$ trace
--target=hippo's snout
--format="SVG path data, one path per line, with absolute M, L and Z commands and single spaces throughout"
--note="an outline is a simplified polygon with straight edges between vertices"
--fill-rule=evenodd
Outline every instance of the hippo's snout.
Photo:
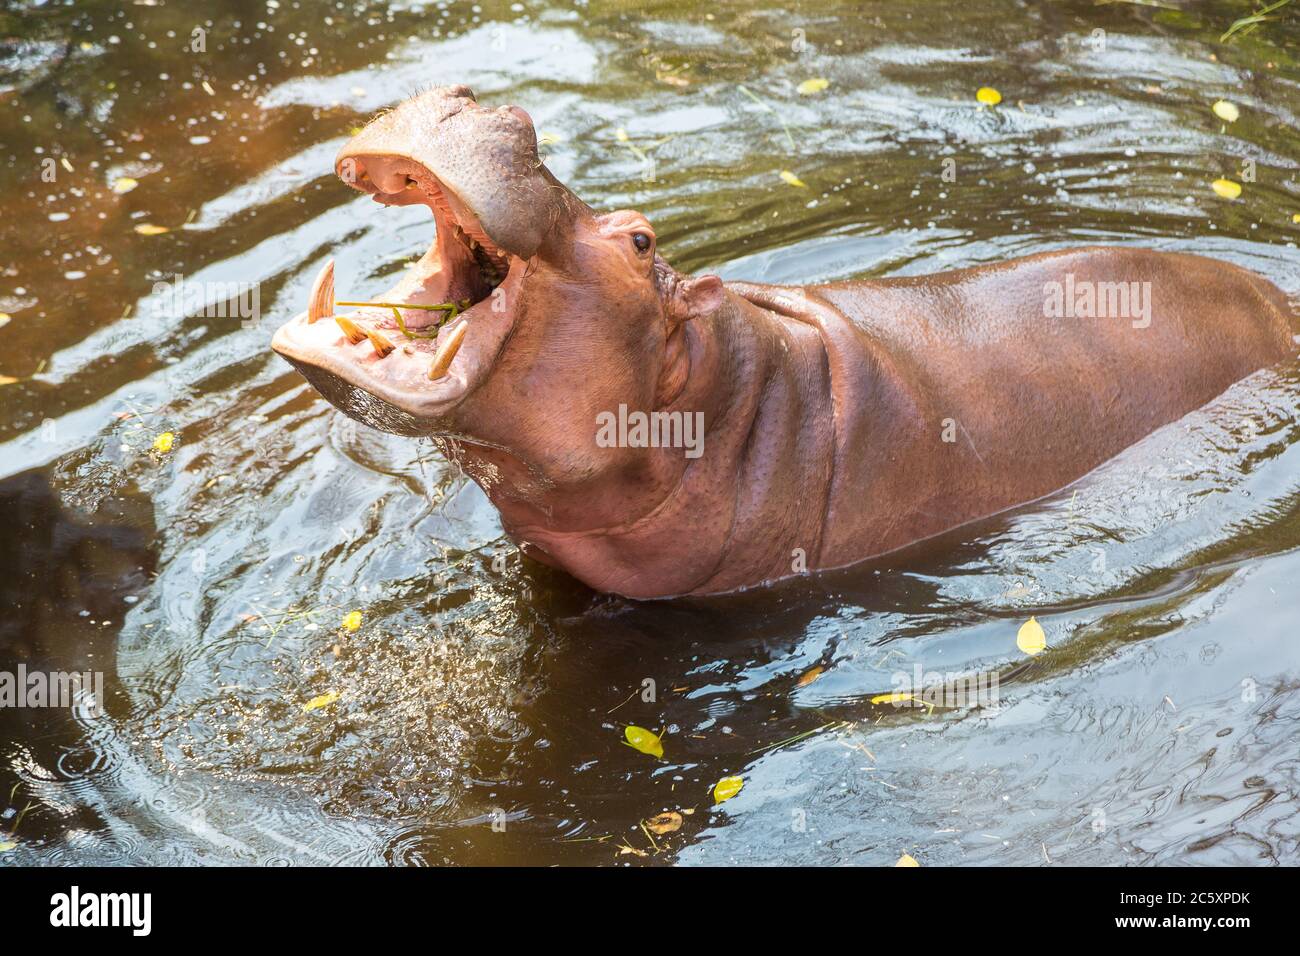
M 479 105 L 468 86 L 434 88 L 377 117 L 342 148 L 335 160 L 336 173 L 346 183 L 388 205 L 426 204 L 448 213 L 465 234 L 497 256 L 504 253 L 526 259 L 538 254 L 549 235 L 562 230 L 565 224 L 589 210 L 541 164 L 537 151 L 536 133 L 528 114 L 514 105 L 490 109 Z
M 343 181 L 386 205 L 428 205 L 437 229 L 433 246 L 391 290 L 370 302 L 346 293 L 336 298 L 333 261 L 324 265 L 309 294 L 308 310 L 278 330 L 271 346 L 295 365 L 326 398 L 356 419 L 377 428 L 402 434 L 430 433 L 447 427 L 449 415 L 485 377 L 512 326 L 527 266 L 551 241 L 561 242 L 577 218 L 591 211 L 552 177 L 539 160 L 532 122 L 524 111 L 513 107 L 490 109 L 480 106 L 467 86 L 429 90 L 376 118 L 339 152 L 335 168 Z

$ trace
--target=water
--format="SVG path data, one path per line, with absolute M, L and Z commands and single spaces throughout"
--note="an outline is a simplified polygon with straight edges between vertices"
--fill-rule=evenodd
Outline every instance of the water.
M 1209 254 L 1256 269 L 1299 296 L 1300 19 L 1293 10 L 1227 45 L 1217 40 L 1244 4 L 936 3 L 802 4 L 796 13 L 721 4 L 331 4 L 225 5 L 200 24 L 180 5 L 11 5 L 6 12 L 0 122 L 2 373 L 22 380 L 0 387 L 0 507 L 5 529 L 0 669 L 102 670 L 107 710 L 0 710 L 0 841 L 2 863 L 836 863 L 891 864 L 906 851 L 926 865 L 970 863 L 1295 863 L 1300 857 L 1300 658 L 1295 637 L 1300 545 L 1300 366 L 1264 371 L 1053 497 L 869 565 L 720 600 L 642 604 L 601 596 L 515 555 L 483 495 L 426 444 L 373 433 L 340 417 L 267 348 L 273 328 L 299 309 L 324 258 L 337 257 L 340 293 L 372 296 L 430 241 L 427 214 L 374 207 L 332 179 L 329 157 L 367 115 L 432 82 L 468 82 L 488 104 L 519 103 L 535 118 L 553 171 L 596 207 L 642 209 L 677 268 L 776 282 L 924 273 L 1074 244 L 1121 241 Z M 195 282 L 258 283 L 261 321 L 169 313 L 156 286 L 178 273 Z M 921 673 L 997 675 L 997 706 L 915 708 L 871 700 L 904 686 Z M 664 731 L 662 762 L 621 743 L 627 723 Z M 1256 174 L 1237 203 L 1217 199 L 1208 184 L 1250 163 Z M 1049 651 L 1030 659 L 1016 648 L 1016 631 L 1032 614 L 1046 629 Z M 648 836 L 639 824 L 664 810 L 682 813 L 677 832 Z M 739 796 L 714 806 L 712 785 L 733 774 L 745 780 Z M 1229 128 L 1209 111 L 1223 97 L 1242 109 Z M 979 86 L 1003 92 L 998 110 L 974 107 Z M 801 97 L 794 86 L 813 76 L 831 80 L 824 93 Z

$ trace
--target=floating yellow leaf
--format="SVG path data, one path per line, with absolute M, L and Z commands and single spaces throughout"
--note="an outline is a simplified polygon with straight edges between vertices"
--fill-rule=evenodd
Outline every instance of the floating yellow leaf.
M 135 225 L 134 231 L 141 235 L 150 236 L 164 234 L 170 231 L 167 227 L 146 223 Z
M 830 85 L 830 81 L 824 78 L 811 78 L 804 81 L 798 85 L 797 90 L 800 95 L 813 95 L 825 90 Z
M 157 436 L 153 443 L 154 450 L 164 454 L 172 450 L 176 436 L 170 432 L 166 432 Z
M 625 729 L 626 743 L 633 748 L 642 753 L 659 758 L 663 757 L 664 753 L 661 738 L 652 732 L 641 727 L 629 724 Z
M 895 864 L 895 867 L 918 867 L 921 865 L 910 855 L 904 852 Z
M 7 852 L 16 848 L 18 844 L 16 842 L 8 841 L 6 842 L 0 842 L 0 852 Z
M 990 87 L 982 87 L 977 90 L 976 98 L 979 103 L 990 106 L 996 106 L 1002 101 L 1002 97 L 999 91 Z
M 215 90 L 207 80 L 203 80 L 201 84 L 202 88 L 210 95 L 215 95 Z
M 789 185 L 793 187 L 806 188 L 806 184 L 802 181 L 792 172 L 788 170 L 782 170 L 779 174 L 781 179 Z
M 1295 224 L 1300 224 L 1300 212 L 1292 215 L 1292 222 Z
M 360 628 L 362 621 L 362 612 L 359 610 L 353 610 L 345 615 L 342 621 L 342 627 L 351 632 L 355 632 Z
M 1239 183 L 1226 179 L 1217 179 L 1211 184 L 1213 189 L 1216 194 L 1223 198 L 1231 200 L 1239 197 L 1242 191 L 1242 187 Z
M 657 836 L 677 831 L 683 825 L 683 818 L 680 813 L 669 811 L 657 815 L 646 821 L 646 827 Z
M 118 177 L 112 184 L 112 192 L 119 194 L 124 194 L 131 191 L 136 188 L 139 184 L 136 179 L 129 177 Z
M 1017 645 L 1022 652 L 1031 656 L 1042 652 L 1046 647 L 1045 633 L 1041 625 L 1032 617 L 1020 627 L 1017 634 Z
M 4 375 L 0 375 L 0 386 L 5 386 L 17 383 L 22 380 L 15 377 Z
M 0 312 L 0 328 L 1 328 L 8 324 L 11 320 L 11 316 L 6 313 Z M 1297 220 L 1300 221 L 1300 217 L 1297 217 Z
M 909 692 L 904 692 L 898 691 L 874 696 L 869 700 L 872 705 L 884 703 L 900 703 L 914 700 L 914 695 Z
M 1240 114 L 1238 107 L 1229 101 L 1219 100 L 1213 104 L 1212 109 L 1216 116 L 1228 123 L 1234 122 L 1239 118 Z
M 824 669 L 820 666 L 815 666 L 800 676 L 796 686 L 801 687 L 809 685 L 820 677 L 824 673 Z
M 713 794 L 716 804 L 732 798 L 740 792 L 744 783 L 743 779 L 737 775 L 720 779 L 713 788 Z
M 302 706 L 303 712 L 311 712 L 328 706 L 338 700 L 340 696 L 339 692 L 332 691 L 313 698 Z

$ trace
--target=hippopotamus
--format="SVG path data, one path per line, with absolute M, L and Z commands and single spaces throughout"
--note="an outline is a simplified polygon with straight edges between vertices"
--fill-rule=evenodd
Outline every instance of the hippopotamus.
M 539 158 L 534 124 L 518 106 L 482 106 L 465 85 L 427 90 L 372 120 L 338 152 L 334 169 L 344 182 L 384 205 L 425 205 L 432 213 L 436 235 L 427 253 L 380 299 L 337 308 L 331 259 L 312 287 L 308 308 L 278 329 L 271 344 L 326 400 L 359 422 L 394 434 L 429 437 L 483 489 L 520 551 L 597 589 L 637 599 L 725 593 L 863 561 L 1062 489 L 1152 431 L 1207 403 L 1243 377 L 1292 355 L 1291 306 L 1281 289 L 1248 270 L 1210 258 L 1131 247 L 1078 247 L 926 276 L 784 287 L 678 273 L 660 255 L 653 225 L 635 210 L 596 212 L 557 180 Z

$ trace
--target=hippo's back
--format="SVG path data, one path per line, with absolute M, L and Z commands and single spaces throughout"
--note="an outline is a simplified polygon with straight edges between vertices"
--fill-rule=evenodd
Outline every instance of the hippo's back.
M 976 395 L 1009 413 L 1034 416 L 1033 402 L 1043 402 L 1047 414 L 1057 404 L 1070 415 L 1101 404 L 1119 412 L 1131 405 L 1133 418 L 1146 430 L 1198 407 L 1253 371 L 1280 361 L 1294 351 L 1288 299 L 1273 283 L 1239 266 L 1199 256 L 1119 247 L 1091 247 L 1026 257 L 1005 263 L 925 276 L 823 286 L 814 289 L 895 355 L 905 356 L 918 374 L 932 383 L 931 394 Z
M 1001 263 L 920 276 L 828 284 L 812 288 L 865 328 L 905 344 L 937 336 L 970 348 L 1002 343 L 1011 348 L 1026 340 L 1048 344 L 1075 340 L 1102 345 L 1108 340 L 1127 341 L 1134 352 L 1149 348 L 1155 339 L 1178 340 L 1193 350 L 1208 351 L 1207 346 L 1226 347 L 1231 354 L 1258 354 L 1263 365 L 1280 359 L 1292 350 L 1291 306 L 1282 290 L 1264 277 L 1236 265 L 1203 256 L 1126 247 L 1085 247 L 1033 255 Z
M 1039 497 L 1071 483 L 1149 433 L 1207 403 L 1238 380 L 1293 353 L 1289 303 L 1279 289 L 1245 269 L 1206 258 L 1136 249 L 1099 247 L 1044 254 L 996 265 L 920 277 L 818 286 L 808 290 L 828 302 L 861 337 L 839 335 L 828 349 L 872 352 L 889 360 L 876 362 L 877 374 L 896 379 L 909 399 L 909 433 L 893 433 L 895 485 L 878 491 L 879 500 L 924 498 L 924 508 L 896 522 L 907 530 L 890 536 L 908 540 Z M 841 383 L 842 401 L 866 409 L 874 401 L 869 380 Z M 852 472 L 855 459 L 869 454 L 869 440 L 843 447 L 841 472 Z M 842 511 L 853 502 L 849 490 Z

